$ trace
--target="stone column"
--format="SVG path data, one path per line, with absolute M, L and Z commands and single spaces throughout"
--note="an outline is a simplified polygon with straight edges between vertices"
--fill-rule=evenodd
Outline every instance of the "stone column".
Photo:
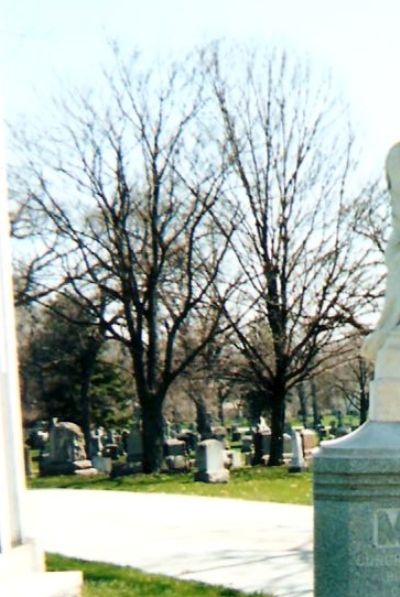
M 12 282 L 11 260 L 4 148 L 0 116 L 0 595 L 28 595 L 38 597 L 59 597 L 67 595 L 71 597 L 78 597 L 81 592 L 82 576 L 80 572 L 44 574 L 44 554 L 25 536 L 23 526 L 23 505 L 25 493 L 24 460 L 18 372 Z

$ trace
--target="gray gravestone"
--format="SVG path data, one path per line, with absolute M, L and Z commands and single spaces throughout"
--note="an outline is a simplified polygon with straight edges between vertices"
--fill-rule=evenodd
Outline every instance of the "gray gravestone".
M 253 436 L 251 435 L 244 435 L 242 438 L 241 447 L 241 451 L 244 453 L 251 453 L 253 450 Z
M 70 422 L 62 422 L 54 424 L 50 431 L 49 442 L 49 456 L 41 458 L 39 462 L 40 475 L 76 474 L 87 475 L 96 474 L 97 470 L 93 468 L 92 463 L 86 456 L 84 436 L 82 431 L 78 425 Z
M 252 460 L 252 465 L 261 465 L 265 464 L 265 459 L 269 456 L 271 440 L 271 434 L 269 429 L 264 431 L 256 431 L 253 436 L 254 456 Z
M 237 429 L 233 429 L 231 435 L 231 441 L 237 443 L 241 441 L 241 434 Z
M 106 444 L 103 448 L 101 453 L 101 457 L 102 456 L 106 458 L 110 458 L 114 461 L 118 460 L 120 455 L 120 449 L 119 445 L 115 443 L 116 444 Z
M 142 434 L 140 430 L 141 429 L 133 428 L 129 434 L 126 441 L 127 445 L 127 462 L 141 462 L 143 453 Z
M 186 456 L 186 446 L 185 441 L 174 438 L 165 440 L 163 448 L 164 448 L 164 457 L 171 456 Z
M 209 439 L 203 441 L 198 444 L 196 454 L 196 466 L 197 470 L 194 477 L 195 481 L 201 481 L 211 483 L 226 483 L 229 478 L 229 472 L 224 466 L 224 447 L 220 441 L 213 439 Z
M 185 442 L 187 452 L 195 452 L 196 450 L 199 439 L 198 435 L 195 431 L 187 430 L 179 435 L 177 439 L 179 439 Z
M 288 433 L 284 433 L 283 436 L 283 453 L 285 458 L 291 457 L 292 455 L 292 438 L 290 434 Z
M 95 455 L 92 459 L 93 466 L 100 472 L 103 473 L 111 474 L 112 468 L 112 460 L 110 457 L 106 457 L 99 455 Z

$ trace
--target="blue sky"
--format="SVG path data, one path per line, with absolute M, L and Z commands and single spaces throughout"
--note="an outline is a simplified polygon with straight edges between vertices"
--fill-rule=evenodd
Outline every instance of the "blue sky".
M 184 0 L 4 0 L 0 29 L 0 40 L 4 93 L 4 108 L 6 119 L 13 121 L 20 112 L 28 117 L 45 112 L 46 104 L 62 82 L 66 86 L 96 79 L 96 73 L 108 54 L 107 40 L 117 39 L 123 48 L 141 47 L 150 53 L 179 52 L 211 39 L 223 37 L 233 40 L 280 44 L 303 54 L 313 62 L 331 69 L 338 86 L 350 103 L 360 136 L 365 139 L 364 150 L 374 160 L 383 162 L 387 149 L 400 138 L 400 4 L 397 0 L 336 0 L 332 2 L 320 0 L 202 0 L 196 3 Z

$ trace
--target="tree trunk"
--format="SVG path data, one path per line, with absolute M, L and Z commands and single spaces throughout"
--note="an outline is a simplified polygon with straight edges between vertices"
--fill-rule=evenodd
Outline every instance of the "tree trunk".
M 359 373 L 358 375 L 359 379 L 360 391 L 359 420 L 361 426 L 367 419 L 369 407 L 369 373 L 367 365 L 365 361 L 361 358 L 358 359 L 359 369 Z
M 368 414 L 369 406 L 369 395 L 368 391 L 364 390 L 361 391 L 360 400 L 360 415 L 359 419 L 360 425 L 361 425 L 366 422 Z
M 279 466 L 283 464 L 283 439 L 285 419 L 285 396 L 284 392 L 278 392 L 274 394 L 271 406 L 271 436 L 270 453 L 268 462 L 268 466 Z
M 314 381 L 312 381 L 311 384 L 312 399 L 313 419 L 313 427 L 315 430 L 320 423 L 320 418 L 318 408 L 317 394 L 317 390 L 316 385 Z
M 307 401 L 303 383 L 301 383 L 297 386 L 297 390 L 300 404 L 300 415 L 302 422 L 303 425 L 306 429 L 307 423 Z
M 142 424 L 143 455 L 142 466 L 143 472 L 147 474 L 160 471 L 163 461 L 164 428 L 163 423 L 163 414 L 162 410 L 163 400 L 158 397 L 146 396 L 141 402 Z
M 91 424 L 90 391 L 91 371 L 91 366 L 90 369 L 85 367 L 82 374 L 81 395 L 82 428 L 84 434 L 85 440 L 85 445 L 87 458 L 91 459 L 91 434 L 90 430 Z
M 207 439 L 211 437 L 212 432 L 206 404 L 203 398 L 196 398 L 195 402 L 196 410 L 196 417 L 197 431 L 201 438 L 202 439 Z
M 91 400 L 90 396 L 91 382 L 93 374 L 94 366 L 98 352 L 98 347 L 91 347 L 82 358 L 82 366 L 81 375 L 82 379 L 81 386 L 81 402 L 82 424 L 82 428 L 84 435 L 87 458 L 91 458 L 92 454 L 91 445 Z

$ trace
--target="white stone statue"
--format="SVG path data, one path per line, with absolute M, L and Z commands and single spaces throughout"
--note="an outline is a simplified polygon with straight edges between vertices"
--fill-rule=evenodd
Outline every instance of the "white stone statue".
M 361 351 L 361 355 L 368 360 L 374 362 L 378 352 L 385 342 L 390 332 L 399 326 L 400 322 L 400 143 L 396 143 L 390 150 L 386 160 L 386 172 L 389 192 L 391 197 L 392 223 L 392 231 L 386 247 L 385 256 L 385 262 L 387 269 L 387 276 L 385 300 L 383 310 L 376 329 L 365 338 Z

